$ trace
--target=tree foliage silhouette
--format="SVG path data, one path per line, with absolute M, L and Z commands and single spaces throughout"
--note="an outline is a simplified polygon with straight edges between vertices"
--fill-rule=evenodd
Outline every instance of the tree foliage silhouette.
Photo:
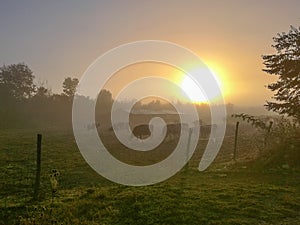
M 71 98 L 74 97 L 77 85 L 78 85 L 79 81 L 77 78 L 74 78 L 69 77 L 65 78 L 65 79 L 63 83 L 63 94 L 66 96 Z
M 300 122 L 300 26 L 299 29 L 292 26 L 291 27 L 288 33 L 281 33 L 276 35 L 273 39 L 275 44 L 271 46 L 277 50 L 276 54 L 264 55 L 262 57 L 266 68 L 262 70 L 270 74 L 278 76 L 278 81 L 267 86 L 271 91 L 275 92 L 273 99 L 276 101 L 267 101 L 266 105 L 265 105 L 267 109 L 296 118 L 297 121 Z
M 9 95 L 17 99 L 24 99 L 32 97 L 35 92 L 34 77 L 32 70 L 25 64 L 23 63 L 19 63 L 17 64 L 12 64 L 7 66 L 5 65 L 1 67 L 0 68 L 0 83 L 2 92 L 6 92 L 2 94 L 4 94 Z

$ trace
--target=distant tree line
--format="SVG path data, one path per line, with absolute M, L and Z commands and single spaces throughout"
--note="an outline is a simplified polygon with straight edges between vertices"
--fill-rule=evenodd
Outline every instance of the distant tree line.
M 71 127 L 72 103 L 76 88 L 79 82 L 77 78 L 68 77 L 64 79 L 62 86 L 63 92 L 59 94 L 53 93 L 51 90 L 44 86 L 35 84 L 35 77 L 32 70 L 24 63 L 17 63 L 19 64 L 3 65 L 0 69 L 0 115 L 1 117 L 0 128 L 17 128 L 30 127 L 34 128 L 39 127 L 52 127 L 69 128 Z M 112 96 L 110 92 L 106 90 L 100 92 L 100 95 L 102 100 L 106 105 L 105 109 L 110 107 L 112 103 Z
M 73 100 L 79 80 L 76 78 L 66 77 L 62 84 L 62 93 L 54 93 L 46 87 L 35 83 L 35 77 L 32 70 L 24 63 L 17 63 L 19 64 L 3 65 L 0 69 L 0 115 L 1 117 L 0 128 L 35 128 L 40 127 L 45 128 L 49 127 L 60 128 L 71 128 L 72 116 L 72 104 Z M 96 104 L 95 116 L 96 122 L 100 122 L 106 126 L 110 125 L 111 108 L 114 101 L 110 91 L 104 89 L 100 91 Z M 175 110 L 171 104 L 155 99 L 147 103 L 143 103 L 139 102 L 135 104 L 134 109 L 159 110 Z M 198 115 L 209 115 L 210 113 L 208 104 L 197 105 Z M 81 96 L 87 103 L 92 100 Z M 126 103 L 117 102 L 121 105 Z M 176 104 L 184 104 L 179 102 Z

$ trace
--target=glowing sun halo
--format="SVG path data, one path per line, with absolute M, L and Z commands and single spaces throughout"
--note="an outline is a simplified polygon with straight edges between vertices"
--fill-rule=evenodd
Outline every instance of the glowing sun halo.
M 180 85 L 182 89 L 192 102 L 195 103 L 207 102 L 207 98 L 205 96 L 194 81 L 188 76 L 185 76 L 181 82 L 181 84 Z
M 209 101 L 213 101 L 213 99 L 207 99 L 206 95 L 205 94 L 192 78 L 191 78 L 187 75 L 183 75 L 181 80 L 179 83 L 179 84 L 181 88 L 189 99 L 192 103 L 200 104 L 201 103 L 208 103 Z M 218 77 L 215 71 L 213 71 L 210 67 L 210 71 L 211 71 L 223 93 L 224 95 L 224 89 L 222 88 L 222 84 L 220 80 L 219 75 Z M 214 96 L 217 98 L 220 96 Z

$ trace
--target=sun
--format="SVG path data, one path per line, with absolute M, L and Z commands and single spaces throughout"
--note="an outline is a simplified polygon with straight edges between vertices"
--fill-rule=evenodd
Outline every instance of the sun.
M 208 100 L 205 95 L 193 80 L 188 76 L 184 76 L 184 77 L 181 82 L 180 85 L 181 88 L 193 104 L 194 103 L 198 103 L 196 104 L 203 103 L 207 103 L 208 101 Z
M 223 81 L 224 79 L 224 74 L 222 70 L 218 67 L 216 65 L 212 66 L 211 62 L 209 65 L 207 63 L 209 69 L 211 73 L 214 77 L 221 91 L 222 96 L 220 96 L 220 94 L 216 94 L 216 96 L 212 97 L 215 99 L 208 99 L 208 98 L 203 91 L 191 77 L 184 73 L 178 74 L 180 78 L 176 80 L 178 84 L 182 90 L 184 95 L 186 100 L 193 103 L 198 104 L 213 102 L 214 100 L 220 98 L 218 97 L 224 97 L 226 94 L 226 89 Z M 200 74 L 201 76 L 201 68 L 196 68 L 199 75 Z M 206 74 L 202 74 L 207 76 L 207 72 Z M 186 99 L 187 96 L 188 99 Z

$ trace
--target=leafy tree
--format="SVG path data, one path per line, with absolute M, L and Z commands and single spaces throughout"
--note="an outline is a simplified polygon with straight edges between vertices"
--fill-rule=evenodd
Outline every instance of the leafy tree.
M 102 112 L 106 112 L 104 113 L 110 112 L 113 102 L 113 100 L 112 95 L 110 91 L 105 89 L 102 89 L 99 94 L 97 100 L 97 104 L 96 102 L 97 108 Z
M 70 98 L 73 98 L 75 94 L 76 88 L 79 82 L 80 81 L 76 78 L 67 77 L 67 79 L 66 77 L 63 83 L 63 95 L 64 95 Z
M 284 33 L 278 34 L 273 39 L 275 44 L 271 46 L 277 50 L 276 54 L 264 55 L 261 57 L 263 58 L 265 67 L 264 71 L 270 74 L 278 76 L 278 81 L 267 86 L 271 91 L 275 92 L 273 99 L 276 101 L 267 101 L 266 105 L 265 105 L 267 109 L 296 118 L 297 121 L 300 122 L 300 26 L 299 29 L 292 26 L 291 27 L 288 33 Z
M 36 88 L 36 92 L 34 96 L 34 97 L 39 98 L 46 98 L 50 96 L 51 95 L 50 90 L 49 90 L 46 88 L 42 86 Z
M 18 64 L 7 65 L 9 66 L 3 65 L 0 69 L 0 85 L 2 90 L 0 91 L 5 91 L 6 94 L 18 99 L 30 98 L 34 94 L 35 90 L 35 86 L 33 82 L 34 78 L 33 72 L 32 71 L 26 64 L 22 63 L 18 63 Z
M 112 95 L 110 91 L 105 89 L 102 89 L 99 94 L 98 98 L 100 98 L 102 102 L 103 101 L 105 103 L 111 104 L 113 100 L 112 97 Z

